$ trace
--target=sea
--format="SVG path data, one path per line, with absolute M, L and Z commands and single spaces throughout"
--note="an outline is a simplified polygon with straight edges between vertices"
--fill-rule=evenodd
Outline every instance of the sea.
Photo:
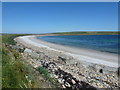
M 120 52 L 119 48 L 120 44 L 119 39 L 120 35 L 63 35 L 59 36 L 47 36 L 37 37 L 38 39 L 46 41 L 51 43 L 63 45 L 74 47 L 78 48 L 82 48 L 95 50 L 103 52 L 107 52 L 116 54 L 120 54 Z

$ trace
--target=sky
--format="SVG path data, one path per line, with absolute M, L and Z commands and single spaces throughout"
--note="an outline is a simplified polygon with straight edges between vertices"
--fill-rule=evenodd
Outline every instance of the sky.
M 3 2 L 2 5 L 2 32 L 5 33 L 46 33 L 61 32 L 80 31 L 117 31 L 118 29 L 118 3 L 116 2 Z

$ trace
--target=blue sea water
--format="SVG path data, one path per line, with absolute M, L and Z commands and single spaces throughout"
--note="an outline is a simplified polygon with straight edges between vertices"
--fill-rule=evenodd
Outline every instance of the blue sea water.
M 57 44 L 65 45 L 79 48 L 86 48 L 100 51 L 112 53 L 120 54 L 120 51 L 118 47 L 120 44 L 119 40 L 118 39 L 118 38 L 120 35 L 65 35 L 63 36 L 48 36 L 36 37 L 39 39 L 49 42 Z

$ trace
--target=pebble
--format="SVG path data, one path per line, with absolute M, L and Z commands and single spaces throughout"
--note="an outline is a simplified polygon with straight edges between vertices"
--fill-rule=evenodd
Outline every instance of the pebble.
M 71 85 L 67 82 L 65 82 L 65 86 L 67 87 L 71 87 Z
M 62 78 L 58 78 L 58 82 L 62 84 L 64 81 Z
M 71 80 L 73 84 L 77 83 L 72 79 L 73 80 Z
M 112 87 L 118 87 L 118 79 L 116 78 L 117 76 L 118 75 L 114 74 L 113 75 L 109 73 L 100 73 L 99 71 L 100 69 L 104 69 L 104 66 L 102 65 L 96 65 L 95 63 L 95 66 L 91 64 L 90 68 L 86 67 L 83 66 L 82 63 L 77 64 L 79 63 L 75 61 L 74 62 L 73 58 L 69 58 L 69 56 L 63 55 L 59 56 L 61 55 L 56 56 L 56 54 L 55 53 L 53 57 L 52 54 L 53 53 L 48 52 L 46 55 L 47 49 L 44 53 L 44 51 L 39 51 L 42 53 L 39 53 L 27 48 L 25 48 L 24 52 L 25 53 L 21 55 L 24 55 L 24 57 L 28 58 L 28 57 L 30 58 L 29 59 L 27 59 L 28 61 L 31 58 L 33 61 L 29 61 L 34 63 L 37 62 L 35 63 L 41 62 L 38 64 L 32 64 L 36 69 L 39 65 L 39 64 L 46 68 L 47 69 L 53 74 L 55 75 L 51 75 L 55 78 L 58 79 L 58 82 L 61 83 L 63 88 L 70 87 L 74 88 L 83 87 L 101 88 Z M 58 63 L 57 62 L 58 61 L 60 60 L 64 62 L 67 62 L 67 65 L 65 65 L 61 63 L 62 64 Z M 24 54 L 27 52 L 28 54 L 26 57 Z M 37 58 L 35 58 L 35 57 L 39 58 L 38 60 L 33 60 Z M 105 82 L 111 82 L 110 85 Z M 30 55 L 32 56 L 29 57 L 29 54 Z M 49 57 L 49 53 L 51 54 L 50 55 Z M 58 58 L 58 59 L 56 58 L 57 56 Z M 54 63 L 55 61 L 56 61 L 56 63 Z M 72 78 L 75 77 L 75 79 Z M 52 61 L 53 59 L 54 61 Z M 88 83 L 89 81 L 89 85 Z

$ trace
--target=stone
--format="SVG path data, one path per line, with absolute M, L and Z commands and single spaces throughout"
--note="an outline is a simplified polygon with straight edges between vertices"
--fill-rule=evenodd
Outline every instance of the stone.
M 59 77 L 56 75 L 52 76 L 57 79 Z
M 103 85 L 101 83 L 97 83 L 97 85 L 99 88 L 103 88 Z
M 102 73 L 103 73 L 103 69 L 100 69 L 99 72 Z
M 66 62 L 66 58 L 64 57 L 58 56 L 58 60 L 64 62 Z
M 67 87 L 71 87 L 71 85 L 67 82 L 65 82 L 65 86 Z
M 100 80 L 102 78 L 98 77 L 95 77 L 96 80 Z
M 49 62 L 49 66 L 52 70 L 55 66 L 54 64 L 50 64 Z
M 37 63 L 35 66 L 34 64 L 34 68 L 37 68 L 38 67 Z
M 66 88 L 65 85 L 62 85 L 62 88 Z
M 29 63 L 31 63 L 35 68 L 39 66 L 40 65 L 46 68 L 50 74 L 52 74 L 54 78 L 56 78 L 59 84 L 64 88 L 69 87 L 74 89 L 87 88 L 94 88 L 91 86 L 97 87 L 101 87 L 105 88 L 110 86 L 111 87 L 117 87 L 118 85 L 117 77 L 116 79 L 118 73 L 117 72 L 114 76 L 112 71 L 111 74 L 106 73 L 105 69 L 103 65 L 91 64 L 90 63 L 90 68 L 88 63 L 87 66 L 84 66 L 82 65 L 84 64 L 83 62 L 79 62 L 73 58 L 61 53 L 62 54 L 56 54 L 58 53 L 53 51 L 53 52 L 47 50 L 41 49 L 37 52 L 31 49 L 25 48 L 23 55 L 25 56 L 26 53 L 28 59 L 25 60 L 29 60 Z M 15 48 L 22 49 L 23 47 L 16 46 L 12 48 Z M 118 71 L 120 71 L 120 66 L 119 69 Z M 30 59 L 31 59 L 33 60 L 30 61 Z M 85 65 L 86 65 L 86 63 L 85 61 Z M 54 54 L 52 53 L 54 52 Z
M 64 84 L 64 80 L 62 78 L 58 78 L 58 82 L 62 84 L 63 82 Z
M 73 80 L 71 80 L 73 84 L 76 84 L 75 80 L 71 79 Z
M 27 48 L 23 51 L 29 53 L 33 53 L 31 52 L 33 51 Z

